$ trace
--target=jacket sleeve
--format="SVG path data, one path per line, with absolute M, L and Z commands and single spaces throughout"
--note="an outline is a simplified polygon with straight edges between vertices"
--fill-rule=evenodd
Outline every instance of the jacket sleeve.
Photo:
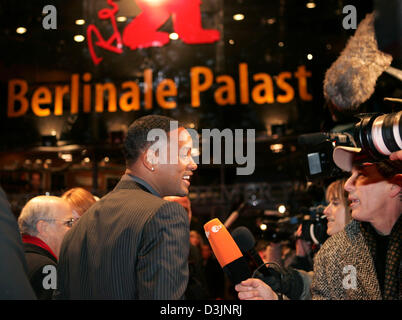
M 329 288 L 330 286 L 329 281 L 332 276 L 327 273 L 328 269 L 327 268 L 329 261 L 326 261 L 325 256 L 325 251 L 322 247 L 316 255 L 314 261 L 314 270 L 313 277 L 311 285 L 311 294 L 313 300 L 331 300 L 331 294 Z
M 37 299 L 27 277 L 27 266 L 23 249 L 21 237 L 18 230 L 18 226 L 15 218 L 11 211 L 4 192 L 0 187 L 0 271 L 0 299 Z
M 302 294 L 301 294 L 299 299 L 302 300 L 311 300 L 311 284 L 314 273 L 311 271 L 307 272 L 303 270 L 296 270 L 300 273 L 299 274 L 303 281 L 303 289 Z
M 189 223 L 187 213 L 180 204 L 172 202 L 166 202 L 146 223 L 142 234 L 142 238 L 138 256 L 136 271 L 138 298 L 151 300 L 160 299 L 169 300 L 182 299 L 188 283 L 189 227 Z

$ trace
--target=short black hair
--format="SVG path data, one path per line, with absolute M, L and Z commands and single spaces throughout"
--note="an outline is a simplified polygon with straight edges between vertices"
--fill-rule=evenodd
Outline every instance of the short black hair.
M 147 140 L 148 133 L 153 129 L 161 129 L 168 134 L 172 130 L 171 123 L 173 121 L 178 121 L 166 116 L 156 115 L 148 115 L 137 119 L 129 126 L 127 134 L 124 142 L 123 151 L 126 161 L 126 165 L 129 166 L 136 162 L 141 153 L 155 142 Z M 183 127 L 183 125 L 179 122 L 177 127 Z

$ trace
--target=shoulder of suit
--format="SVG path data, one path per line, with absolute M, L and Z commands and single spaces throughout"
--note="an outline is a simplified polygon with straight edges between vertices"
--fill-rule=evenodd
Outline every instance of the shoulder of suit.
M 46 266 L 51 265 L 55 267 L 57 267 L 57 263 L 46 255 L 42 253 L 33 251 L 25 251 L 25 256 L 28 268 L 28 270 L 29 276 L 33 276 L 35 274 L 39 273 L 39 274 L 43 273 L 43 268 Z
M 320 249 L 316 255 L 317 260 L 318 259 L 326 257 L 330 259 L 336 259 L 339 255 L 344 254 L 348 254 L 353 247 L 355 247 L 360 240 L 361 236 L 360 229 L 360 224 L 357 220 L 352 220 L 343 230 L 333 235 L 327 239 Z
M 186 210 L 183 206 L 176 202 L 172 201 L 168 201 L 161 199 L 162 201 L 160 209 L 170 209 L 170 210 L 186 212 Z

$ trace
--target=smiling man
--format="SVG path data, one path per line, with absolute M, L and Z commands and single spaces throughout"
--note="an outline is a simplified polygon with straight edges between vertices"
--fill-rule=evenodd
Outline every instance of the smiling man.
M 402 223 L 401 219 L 402 207 L 402 162 L 386 160 L 374 163 L 366 162 L 360 148 L 338 147 L 334 150 L 333 159 L 337 166 L 343 170 L 351 172 L 351 177 L 345 182 L 345 189 L 349 194 L 349 198 L 352 221 L 345 229 L 328 239 L 318 253 L 314 260 L 315 271 L 312 286 L 312 293 L 313 299 L 329 299 L 396 300 L 402 297 L 400 288 Z
M 66 236 L 60 256 L 57 299 L 182 299 L 188 282 L 189 220 L 186 212 L 180 204 L 163 200 L 164 196 L 185 196 L 189 193 L 190 179 L 197 166 L 191 156 L 192 139 L 190 135 L 184 127 L 171 125 L 174 120 L 164 116 L 150 115 L 138 119 L 129 127 L 124 146 L 126 162 L 126 172 L 114 189 L 91 207 Z M 158 140 L 149 138 L 152 131 L 163 132 L 166 138 Z

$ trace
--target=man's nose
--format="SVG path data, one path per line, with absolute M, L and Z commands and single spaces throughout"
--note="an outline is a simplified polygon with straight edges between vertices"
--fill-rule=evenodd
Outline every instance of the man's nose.
M 190 159 L 191 159 L 189 164 L 188 166 L 191 171 L 195 171 L 198 167 L 193 158 L 191 156 Z
M 351 192 L 352 191 L 354 187 L 355 176 L 353 173 L 347 180 L 344 185 L 344 189 L 348 192 Z

